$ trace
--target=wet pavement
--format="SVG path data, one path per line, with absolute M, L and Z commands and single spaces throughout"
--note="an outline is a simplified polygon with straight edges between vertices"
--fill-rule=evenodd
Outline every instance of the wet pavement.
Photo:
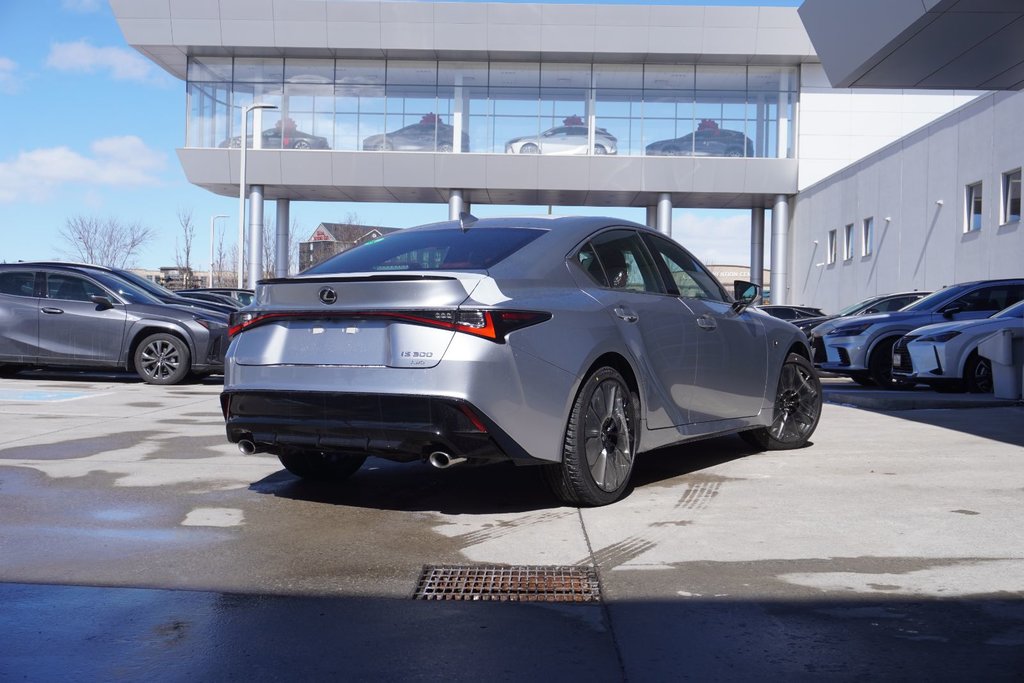
M 371 459 L 348 483 L 329 487 L 300 481 L 283 471 L 272 455 L 243 456 L 224 439 L 216 381 L 173 387 L 150 387 L 126 375 L 31 372 L 0 383 L 0 680 L 226 680 L 512 680 L 543 679 L 628 681 L 781 679 L 1020 680 L 1024 671 L 1024 406 L 881 411 L 853 408 L 846 399 L 827 404 L 812 446 L 796 451 L 755 453 L 736 436 L 641 455 L 629 496 L 611 507 L 579 510 L 558 505 L 534 469 L 503 466 L 438 470 Z M 600 605 L 569 605 L 412 601 L 423 565 L 478 564 L 596 566 L 604 598 Z M 829 394 L 856 395 L 854 386 L 829 381 Z

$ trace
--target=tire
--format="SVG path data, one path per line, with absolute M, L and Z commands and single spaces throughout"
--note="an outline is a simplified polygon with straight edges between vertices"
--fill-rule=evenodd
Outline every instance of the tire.
M 773 420 L 770 426 L 739 433 L 740 437 L 756 448 L 763 450 L 784 450 L 804 447 L 814 432 L 819 421 L 823 399 L 820 381 L 811 363 L 800 354 L 790 353 L 783 364 L 775 397 Z
M 594 148 L 594 155 L 607 155 L 607 149 L 603 146 L 598 144 Z
M 878 343 L 871 353 L 868 364 L 869 376 L 879 388 L 890 389 L 906 388 L 913 385 L 905 381 L 894 379 L 892 375 L 892 350 L 899 337 L 891 337 Z
M 735 158 L 743 156 L 743 149 L 731 148 L 725 151 L 725 157 Z
M 440 143 L 438 146 L 437 151 L 441 153 L 453 153 L 453 147 L 451 143 Z
M 678 156 L 682 155 L 683 151 L 681 147 L 675 146 L 670 146 L 665 148 L 662 152 L 663 155 L 668 156 Z
M 306 450 L 297 450 L 277 455 L 281 464 L 291 473 L 303 479 L 328 482 L 338 482 L 346 480 L 360 468 L 366 459 L 366 455 Z
M 545 472 L 548 483 L 557 497 L 565 503 L 576 506 L 596 506 L 607 505 L 621 498 L 627 489 L 634 465 L 638 441 L 639 413 L 639 401 L 619 372 L 610 367 L 601 367 L 585 381 L 574 402 L 565 431 L 561 463 L 547 466 Z
M 867 375 L 861 374 L 850 375 L 850 378 L 859 385 L 865 387 L 872 387 L 876 386 L 876 382 Z
M 15 365 L 0 365 L 0 378 L 7 378 L 15 376 L 23 368 L 19 366 Z
M 979 355 L 976 349 L 966 360 L 963 380 L 964 386 L 969 393 L 993 393 L 994 389 L 991 361 Z
M 520 149 L 520 154 L 537 154 L 541 151 L 537 144 L 531 143 L 525 143 Z
M 295 140 L 292 146 L 293 149 L 302 150 L 307 150 L 312 148 L 308 140 L 303 139 Z
M 145 338 L 137 347 L 134 356 L 134 367 L 137 374 L 147 383 L 159 385 L 170 385 L 180 383 L 190 373 L 190 353 L 187 343 L 179 337 L 168 333 L 157 333 Z

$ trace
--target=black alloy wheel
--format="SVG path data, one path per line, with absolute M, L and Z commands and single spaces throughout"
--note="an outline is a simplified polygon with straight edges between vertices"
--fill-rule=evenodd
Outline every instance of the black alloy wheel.
M 815 430 L 820 417 L 823 400 L 820 381 L 811 363 L 800 354 L 790 353 L 781 369 L 774 405 L 773 421 L 770 426 L 740 433 L 741 437 L 750 444 L 762 450 L 784 450 L 804 447 Z
M 976 349 L 968 358 L 965 364 L 964 377 L 964 385 L 969 393 L 992 393 L 994 390 L 991 360 L 978 354 Z

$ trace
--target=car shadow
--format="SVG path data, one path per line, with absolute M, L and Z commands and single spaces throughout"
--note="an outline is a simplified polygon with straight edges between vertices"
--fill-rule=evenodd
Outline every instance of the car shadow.
M 143 380 L 135 372 L 112 370 L 48 368 L 29 368 L 19 371 L 11 371 L 7 374 L 3 375 L 3 379 L 13 381 L 37 381 L 41 380 L 71 382 L 99 382 L 129 384 L 144 384 Z M 223 385 L 223 375 L 216 374 L 194 378 L 189 378 L 175 386 L 190 385 Z
M 514 465 L 506 462 L 480 466 L 455 466 L 446 470 L 438 470 L 424 463 L 397 463 L 370 457 L 360 470 L 348 480 L 340 483 L 327 483 L 302 480 L 283 469 L 251 484 L 251 491 L 283 498 L 332 505 L 412 512 L 432 511 L 447 514 L 486 514 L 528 512 L 566 507 L 548 488 L 540 467 Z M 729 436 L 669 447 L 641 454 L 637 459 L 627 497 L 637 488 L 653 485 L 687 485 L 686 476 L 757 452 L 736 436 Z

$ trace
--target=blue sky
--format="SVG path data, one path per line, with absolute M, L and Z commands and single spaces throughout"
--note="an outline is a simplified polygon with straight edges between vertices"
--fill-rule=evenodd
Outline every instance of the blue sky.
M 0 262 L 72 257 L 59 233 L 69 218 L 85 216 L 146 225 L 158 236 L 142 250 L 133 265 L 145 268 L 173 265 L 181 233 L 178 214 L 189 211 L 196 227 L 195 266 L 206 269 L 210 216 L 224 213 L 231 217 L 217 222 L 218 231 L 227 229 L 226 246 L 234 245 L 239 200 L 217 196 L 187 183 L 174 151 L 185 141 L 185 86 L 127 46 L 106 0 L 0 0 L 0 119 L 6 132 L 0 139 Z M 673 213 L 674 236 L 707 262 L 748 263 L 749 213 L 678 210 Z M 403 227 L 447 218 L 447 206 L 292 202 L 292 217 L 303 240 L 323 221 L 341 221 L 352 212 L 365 224 Z M 799 6 L 799 0 L 652 2 L 646 4 Z M 544 212 L 547 207 L 472 206 L 478 216 Z M 555 207 L 555 213 L 608 213 L 643 222 L 643 210 L 595 210 Z M 268 201 L 267 216 L 273 216 L 273 206 Z

